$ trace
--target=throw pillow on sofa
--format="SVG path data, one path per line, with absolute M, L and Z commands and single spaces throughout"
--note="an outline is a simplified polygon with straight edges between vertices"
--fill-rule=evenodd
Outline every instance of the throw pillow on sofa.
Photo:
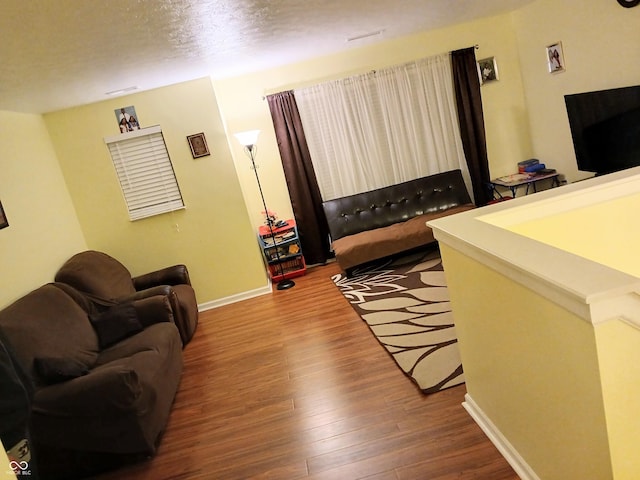
M 91 314 L 89 317 L 98 337 L 100 348 L 104 349 L 122 340 L 143 330 L 143 327 L 138 317 L 136 310 L 132 304 L 122 304 L 111 307 L 105 311 L 97 314 Z
M 89 370 L 89 366 L 82 363 L 76 360 L 68 358 L 42 357 L 36 357 L 34 360 L 34 367 L 39 376 L 43 379 L 45 383 L 50 384 L 58 383 L 82 376 L 87 374 Z

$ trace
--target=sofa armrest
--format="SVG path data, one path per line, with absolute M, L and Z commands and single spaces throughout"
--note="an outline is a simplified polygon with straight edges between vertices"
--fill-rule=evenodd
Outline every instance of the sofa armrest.
M 128 303 L 136 301 L 142 299 L 148 298 L 160 295 L 164 296 L 168 296 L 172 295 L 173 291 L 173 287 L 169 285 L 159 285 L 153 287 L 137 291 L 136 292 L 126 296 L 117 298 L 116 303 Z
M 191 285 L 187 267 L 184 265 L 175 265 L 135 277 L 132 279 L 136 290 L 141 290 L 160 285 L 175 285 L 184 284 Z

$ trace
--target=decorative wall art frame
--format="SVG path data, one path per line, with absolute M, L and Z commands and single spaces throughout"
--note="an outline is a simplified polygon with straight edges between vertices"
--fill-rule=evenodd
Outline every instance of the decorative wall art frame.
M 491 82 L 499 80 L 497 64 L 495 57 L 489 57 L 477 61 L 477 67 L 481 85 Z
M 132 106 L 127 106 L 114 110 L 118 123 L 121 134 L 122 133 L 130 132 L 136 130 L 140 130 L 140 125 L 139 120 L 134 107 Z
M 8 227 L 9 225 L 8 221 L 3 208 L 2 205 L 1 201 L 0 204 L 0 229 L 2 229 Z
M 191 151 L 193 159 L 205 156 L 210 155 L 206 140 L 204 133 L 197 133 L 199 134 L 188 135 L 187 138 Z
M 565 71 L 565 62 L 564 55 L 561 42 L 557 42 L 546 47 L 547 56 L 548 68 L 549 73 L 560 73 Z

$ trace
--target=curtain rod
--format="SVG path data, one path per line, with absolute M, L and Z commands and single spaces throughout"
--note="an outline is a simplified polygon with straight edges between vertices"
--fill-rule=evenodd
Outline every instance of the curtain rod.
M 262 97 L 263 102 L 265 100 L 266 100 L 268 95 L 272 95 L 270 94 L 264 94 Z M 474 49 L 478 50 L 479 48 L 479 44 L 474 44 L 473 47 Z M 373 69 L 369 71 L 375 73 L 377 69 Z M 450 51 L 449 54 L 450 54 L 454 51 Z M 281 93 L 279 92 L 274 92 L 277 93 Z
M 473 47 L 476 51 L 477 50 L 480 48 L 479 45 L 480 44 L 474 44 Z M 450 54 L 454 52 L 453 51 L 459 50 L 463 50 L 464 48 L 463 49 L 459 49 L 453 50 L 449 52 Z M 469 48 L 471 47 L 467 47 L 465 48 Z

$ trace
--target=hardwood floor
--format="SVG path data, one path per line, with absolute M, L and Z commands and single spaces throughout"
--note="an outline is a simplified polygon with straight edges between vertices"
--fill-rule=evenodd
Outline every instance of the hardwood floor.
M 153 459 L 96 477 L 102 480 L 177 479 L 284 479 L 351 480 L 464 479 L 516 480 L 515 473 L 461 406 L 465 392 L 464 384 L 429 396 L 422 394 L 395 364 L 333 284 L 330 277 L 339 271 L 335 264 L 313 268 L 290 289 L 202 313 L 195 337 L 184 351 L 185 369 L 170 420 L 157 454 Z

